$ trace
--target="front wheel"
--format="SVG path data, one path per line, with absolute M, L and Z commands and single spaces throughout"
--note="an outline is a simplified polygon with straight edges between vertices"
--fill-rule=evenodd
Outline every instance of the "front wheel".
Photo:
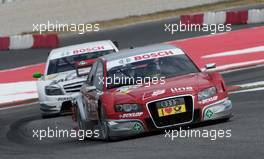
M 78 114 L 76 114 L 78 126 L 79 130 L 86 130 L 86 123 L 82 120 L 79 108 L 77 107 L 76 113 Z
M 100 117 L 99 121 L 99 125 L 102 139 L 106 141 L 110 141 L 110 135 L 109 135 L 110 133 L 109 128 L 107 124 L 106 115 L 105 110 L 103 106 L 101 106 L 99 110 L 99 116 L 100 114 L 99 118 Z

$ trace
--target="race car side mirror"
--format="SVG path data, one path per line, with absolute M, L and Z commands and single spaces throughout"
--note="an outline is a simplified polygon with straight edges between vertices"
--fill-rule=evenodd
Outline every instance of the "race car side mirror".
M 216 64 L 214 63 L 210 63 L 205 65 L 205 69 L 208 70 L 216 68 Z
M 43 75 L 39 72 L 35 72 L 33 75 L 33 78 L 41 78 L 42 76 Z
M 119 43 L 116 41 L 114 41 L 113 43 L 118 49 L 119 47 Z

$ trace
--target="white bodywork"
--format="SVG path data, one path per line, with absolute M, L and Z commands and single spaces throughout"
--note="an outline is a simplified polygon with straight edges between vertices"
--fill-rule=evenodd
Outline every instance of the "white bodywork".
M 44 74 L 37 82 L 37 87 L 39 98 L 40 105 L 40 109 L 43 111 L 43 115 L 48 114 L 60 113 L 63 105 L 70 107 L 72 99 L 74 99 L 78 93 L 84 81 L 86 81 L 86 76 L 77 76 L 76 69 L 72 70 L 48 75 L 48 69 L 50 61 L 51 60 L 57 59 L 69 56 L 95 52 L 100 51 L 115 50 L 116 53 L 118 50 L 116 46 L 109 40 L 101 41 L 92 42 L 76 45 L 69 46 L 52 50 L 47 60 L 46 66 Z M 64 95 L 47 95 L 45 91 L 45 86 L 55 86 L 60 88 Z

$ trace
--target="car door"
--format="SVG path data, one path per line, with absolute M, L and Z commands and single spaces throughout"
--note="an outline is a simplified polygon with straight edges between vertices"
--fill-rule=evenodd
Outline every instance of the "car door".
M 93 71 L 91 75 L 89 75 L 87 83 L 85 87 L 86 87 L 84 94 L 86 108 L 87 116 L 88 120 L 97 120 L 98 116 L 97 117 L 98 102 L 99 98 L 102 93 L 103 87 L 102 78 L 103 80 L 103 65 L 102 61 L 97 61 L 96 66 Z

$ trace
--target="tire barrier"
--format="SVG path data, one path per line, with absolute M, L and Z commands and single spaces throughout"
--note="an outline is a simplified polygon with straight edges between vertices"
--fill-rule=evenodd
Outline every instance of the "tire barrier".
M 238 25 L 245 24 L 260 23 L 264 22 L 264 9 L 250 9 L 252 10 L 238 11 L 232 11 L 224 12 L 226 11 L 214 12 L 207 12 L 202 14 L 186 15 L 181 15 L 180 18 L 180 22 L 183 24 L 189 25 L 192 24 L 227 24 Z
M 59 47 L 59 39 L 57 34 L 45 34 L 47 35 L 36 34 L 30 35 L 32 34 L 28 34 L 26 35 L 18 35 L 7 37 L 0 37 L 0 50 L 15 50 L 20 49 L 39 48 L 55 48 Z

